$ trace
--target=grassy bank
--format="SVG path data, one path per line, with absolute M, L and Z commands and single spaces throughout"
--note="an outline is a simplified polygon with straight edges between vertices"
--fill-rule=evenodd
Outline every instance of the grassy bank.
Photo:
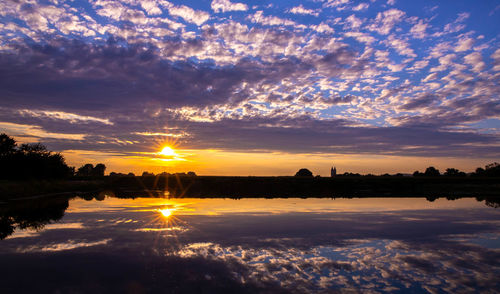
M 105 185 L 105 180 L 103 179 L 98 180 L 94 179 L 88 179 L 84 180 L 78 179 L 73 179 L 69 180 L 41 180 L 19 181 L 0 181 L 0 200 L 6 200 L 26 197 L 46 195 L 49 194 L 83 192 L 93 191 L 102 189 Z
M 118 195 L 127 195 L 127 191 L 153 190 L 168 191 L 170 196 L 177 197 L 227 197 L 231 198 L 278 197 L 453 197 L 500 196 L 500 178 L 488 178 L 470 177 L 466 178 L 448 177 L 349 177 L 323 178 L 277 177 L 222 177 L 200 176 L 196 177 L 160 176 L 150 176 L 148 177 L 125 177 L 107 178 L 107 186 Z
M 267 198 L 290 197 L 446 197 L 500 197 L 500 178 L 492 178 L 469 177 L 465 178 L 447 177 L 348 177 L 326 178 L 276 177 L 248 177 L 182 176 L 169 175 L 165 176 L 128 177 L 73 178 L 69 180 L 49 181 L 0 181 L 0 200 L 67 192 L 72 193 L 109 190 L 119 197 L 140 196 L 157 196 L 211 198 Z

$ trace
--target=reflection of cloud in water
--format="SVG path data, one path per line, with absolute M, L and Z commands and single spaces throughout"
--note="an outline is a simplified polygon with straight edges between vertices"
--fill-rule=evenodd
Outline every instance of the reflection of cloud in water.
M 225 247 L 214 243 L 190 243 L 180 250 L 175 255 L 185 258 L 201 257 L 211 260 L 220 260 L 229 265 L 236 263 L 247 269 L 240 271 L 238 266 L 233 266 L 234 273 L 242 282 L 255 284 L 261 281 L 276 283 L 293 292 L 304 293 L 335 289 L 358 291 L 420 291 L 425 290 L 431 293 L 439 293 L 441 289 L 449 293 L 482 291 L 493 292 L 498 289 L 499 283 L 496 278 L 500 273 L 500 249 L 488 249 L 475 245 L 443 240 L 439 243 L 424 241 L 400 241 L 382 240 L 372 241 L 366 240 L 360 244 L 341 248 L 336 247 L 320 246 L 304 250 L 293 248 L 284 249 L 272 248 L 244 248 L 240 246 Z
M 43 227 L 44 231 L 50 230 L 67 229 L 82 229 L 84 228 L 83 223 L 54 223 L 52 224 L 48 224 Z M 18 230 L 13 233 L 13 234 L 6 237 L 5 239 L 22 238 L 38 236 L 39 232 L 36 230 Z
M 67 242 L 63 243 L 51 244 L 43 246 L 32 246 L 18 250 L 22 253 L 33 252 L 42 252 L 59 251 L 70 250 L 83 247 L 88 247 L 107 244 L 112 239 L 111 238 L 92 242 L 85 242 L 73 240 L 68 240 Z
M 195 203 L 191 200 L 178 200 L 154 199 L 107 199 L 98 205 L 109 203 L 109 211 L 103 207 L 92 209 L 90 202 L 70 201 L 83 209 L 68 209 L 64 215 L 64 223 L 48 224 L 29 238 L 12 238 L 1 241 L 0 258 L 5 265 L 0 273 L 6 280 L 19 281 L 26 272 L 35 284 L 41 283 L 50 288 L 47 275 L 57 275 L 59 287 L 65 286 L 77 292 L 91 281 L 106 289 L 120 289 L 126 281 L 136 281 L 151 292 L 161 292 L 165 289 L 189 289 L 178 293 L 197 293 L 200 287 L 208 287 L 214 293 L 308 293 L 345 291 L 364 292 L 398 291 L 421 292 L 492 292 L 500 287 L 495 278 L 500 275 L 499 239 L 498 223 L 500 219 L 499 211 L 478 202 L 474 205 L 465 200 L 453 201 L 453 205 L 467 208 L 449 208 L 447 203 L 398 200 L 395 206 L 383 201 L 371 210 L 369 208 L 375 200 L 369 200 L 362 206 L 349 208 L 349 200 L 342 201 L 322 199 L 303 200 L 293 199 L 267 201 L 263 199 L 249 201 L 233 200 L 205 200 Z M 38 258 L 46 259 L 46 275 L 33 266 Z M 175 213 L 165 217 L 158 209 L 175 209 Z M 398 212 L 399 207 L 409 203 L 419 204 Z M 121 280 L 101 280 L 111 273 Z M 244 203 L 257 205 L 248 209 Z M 430 209 L 418 205 L 435 206 Z
M 173 231 L 184 232 L 188 230 L 187 228 L 181 227 L 168 227 L 164 228 L 142 228 L 136 229 L 133 231 L 144 232 L 156 232 L 169 231 Z

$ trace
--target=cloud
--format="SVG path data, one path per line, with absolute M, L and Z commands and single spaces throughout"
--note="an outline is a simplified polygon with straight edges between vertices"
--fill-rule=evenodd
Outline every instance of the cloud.
M 162 10 L 160 9 L 155 1 L 145 0 L 147 1 L 141 0 L 140 3 L 141 7 L 149 14 L 147 15 L 157 15 L 162 14 Z
M 342 10 L 345 9 L 345 5 L 350 4 L 351 1 L 349 0 L 327 0 L 324 4 L 325 7 L 334 7 L 338 10 Z
M 18 59 L 8 55 L 0 60 L 3 66 L 9 66 L 18 70 L 18 76 L 11 75 L 9 70 L 0 71 L 0 75 L 4 77 L 2 83 L 5 87 L 2 92 L 13 91 L 24 96 L 14 102 L 19 105 L 42 106 L 55 106 L 68 109 L 119 109 L 126 105 L 140 103 L 138 98 L 163 102 L 169 105 L 210 104 L 221 98 L 226 100 L 233 89 L 246 79 L 244 71 L 252 70 L 253 62 L 242 63 L 238 68 L 226 68 L 214 69 L 210 66 L 198 65 L 187 62 L 172 63 L 163 61 L 155 54 L 156 48 L 137 46 L 122 47 L 111 43 L 103 45 L 90 45 L 79 42 L 61 40 L 51 45 L 27 48 L 27 59 Z M 21 72 L 31 78 L 28 79 L 17 79 Z M 249 76 L 247 82 L 259 76 L 258 71 L 254 77 Z M 201 82 L 197 76 L 203 72 L 204 78 Z M 56 47 L 65 48 L 63 55 Z M 92 64 L 100 64 L 99 68 L 95 68 Z M 10 104 L 15 101 L 5 101 L 1 102 Z M 214 90 L 208 91 L 210 85 Z M 164 80 L 165 75 L 170 79 Z
M 422 39 L 423 38 L 426 36 L 426 30 L 428 26 L 428 24 L 424 23 L 423 20 L 419 20 L 419 22 L 412 27 L 410 31 L 412 34 L 414 38 Z
M 101 123 L 107 125 L 112 125 L 114 124 L 107 119 L 98 118 L 90 116 L 84 116 L 76 114 L 59 111 L 49 111 L 35 110 L 23 109 L 19 111 L 19 115 L 26 115 L 34 117 L 44 117 L 52 119 L 65 120 L 71 123 L 77 123 L 96 122 Z
M 452 23 L 447 24 L 444 29 L 444 33 L 450 34 L 451 33 L 455 33 L 460 31 L 464 29 L 466 26 L 466 25 L 462 23 L 470 17 L 470 13 L 464 12 L 459 14 L 458 13 L 457 19 Z
M 363 23 L 363 20 L 358 18 L 353 14 L 346 18 L 346 21 L 350 24 L 349 28 L 352 30 L 356 30 L 360 28 Z M 348 32 L 345 34 L 351 34 L 355 32 L 353 32 Z
M 500 71 L 500 49 L 497 49 L 491 56 L 491 57 L 494 61 L 494 65 L 493 70 L 496 71 Z
M 473 53 L 466 55 L 464 58 L 465 63 L 466 63 L 472 66 L 472 70 L 477 73 L 478 73 L 482 72 L 485 68 L 486 66 L 482 59 L 482 57 L 481 53 L 477 52 L 473 52 Z
M 354 11 L 360 11 L 365 10 L 369 8 L 369 4 L 367 3 L 361 3 L 351 9 Z
M 375 31 L 382 35 L 388 35 L 394 26 L 401 21 L 402 21 L 406 13 L 400 10 L 396 9 L 390 9 L 383 12 L 379 12 L 376 17 L 372 24 L 368 27 L 370 31 Z
M 420 96 L 401 106 L 401 109 L 409 111 L 424 107 L 430 106 L 436 99 L 436 96 L 431 94 L 425 94 Z
M 289 13 L 296 14 L 301 14 L 317 16 L 319 15 L 320 11 L 319 9 L 309 9 L 305 8 L 301 3 L 299 6 L 296 6 L 286 11 Z
M 457 45 L 454 50 L 456 51 L 454 52 L 460 52 L 467 51 L 471 49 L 473 44 L 474 44 L 474 40 L 471 38 L 464 37 L 466 38 L 462 38 L 458 41 Z
M 390 35 L 385 42 L 386 43 L 393 48 L 401 55 L 405 55 L 409 57 L 417 57 L 417 56 L 414 51 L 406 40 L 396 38 L 394 35 Z
M 251 15 L 247 17 L 251 22 L 255 23 L 259 23 L 263 25 L 272 26 L 294 26 L 301 27 L 297 23 L 291 20 L 287 19 L 280 18 L 276 16 L 265 16 L 263 15 L 263 11 L 258 11 Z
M 347 37 L 352 37 L 356 39 L 358 41 L 364 43 L 371 44 L 375 42 L 376 40 L 374 37 L 369 34 L 360 32 L 346 32 L 345 35 Z
M 311 25 L 310 28 L 320 33 L 333 33 L 336 31 L 327 24 L 323 22 L 317 25 Z
M 211 7 L 213 11 L 217 13 L 219 12 L 240 11 L 244 11 L 248 10 L 248 6 L 246 4 L 242 3 L 233 3 L 228 0 L 213 0 L 211 4 Z
M 491 38 L 480 24 L 472 31 L 462 33 L 474 13 L 457 11 L 453 6 L 444 6 L 457 18 L 450 23 L 430 8 L 421 13 L 387 5 L 400 4 L 393 1 L 385 2 L 337 0 L 325 1 L 320 8 L 315 4 L 281 7 L 285 14 L 276 12 L 278 7 L 218 1 L 211 2 L 213 17 L 206 11 L 207 5 L 188 6 L 163 0 L 145 1 L 129 0 L 120 2 L 101 0 L 88 3 L 25 2 L 6 1 L 0 8 L 0 100 L 0 117 L 3 122 L 38 127 L 47 133 L 85 135 L 87 146 L 76 140 L 50 138 L 60 148 L 93 148 L 115 152 L 138 151 L 163 134 L 190 134 L 178 138 L 183 143 L 201 148 L 215 146 L 224 150 L 269 150 L 283 152 L 299 152 L 300 135 L 310 132 L 308 152 L 346 152 L 354 150 L 364 153 L 425 154 L 447 144 L 452 145 L 450 154 L 500 154 L 492 145 L 499 138 L 497 130 L 500 54 Z M 420 148 L 408 151 L 396 135 L 423 127 L 428 133 L 416 132 Z M 425 136 L 441 136 L 443 141 L 428 143 Z M 230 13 L 235 9 L 252 9 L 250 13 Z M 163 129 L 162 122 L 168 122 L 176 131 Z M 330 137 L 345 136 L 336 146 Z M 241 145 L 233 134 L 243 133 Z M 372 138 L 373 143 L 362 142 L 363 136 Z M 316 17 L 300 17 L 291 14 L 312 15 Z M 329 128 L 339 128 L 339 134 Z
M 33 125 L 19 124 L 7 122 L 0 122 L 1 129 L 10 135 L 15 136 L 19 136 L 23 137 L 28 136 L 28 137 L 47 138 L 65 140 L 76 140 L 80 141 L 85 139 L 86 135 L 84 134 L 59 133 L 48 132 L 44 130 L 39 126 Z
M 165 1 L 163 4 L 168 10 L 171 15 L 180 17 L 187 21 L 195 24 L 199 26 L 206 22 L 210 18 L 210 14 L 207 12 L 199 10 L 195 10 L 187 6 L 183 5 L 175 5 L 171 3 Z

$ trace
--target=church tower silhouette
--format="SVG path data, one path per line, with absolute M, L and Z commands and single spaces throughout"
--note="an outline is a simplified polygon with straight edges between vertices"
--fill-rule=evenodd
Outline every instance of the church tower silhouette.
M 336 175 L 336 167 L 332 167 L 331 170 L 331 177 L 335 177 Z

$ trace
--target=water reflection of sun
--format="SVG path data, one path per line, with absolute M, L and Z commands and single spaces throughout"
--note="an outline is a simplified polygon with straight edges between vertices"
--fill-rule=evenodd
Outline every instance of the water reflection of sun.
M 161 200 L 165 202 L 146 210 L 151 212 L 149 221 L 145 222 L 142 228 L 137 229 L 137 231 L 146 232 L 157 232 L 156 239 L 159 242 L 165 242 L 171 245 L 175 244 L 179 234 L 181 234 L 192 229 L 192 228 L 186 221 L 181 218 L 184 212 L 192 210 L 185 205 L 192 203 L 176 203 L 173 201 L 169 201 Z

